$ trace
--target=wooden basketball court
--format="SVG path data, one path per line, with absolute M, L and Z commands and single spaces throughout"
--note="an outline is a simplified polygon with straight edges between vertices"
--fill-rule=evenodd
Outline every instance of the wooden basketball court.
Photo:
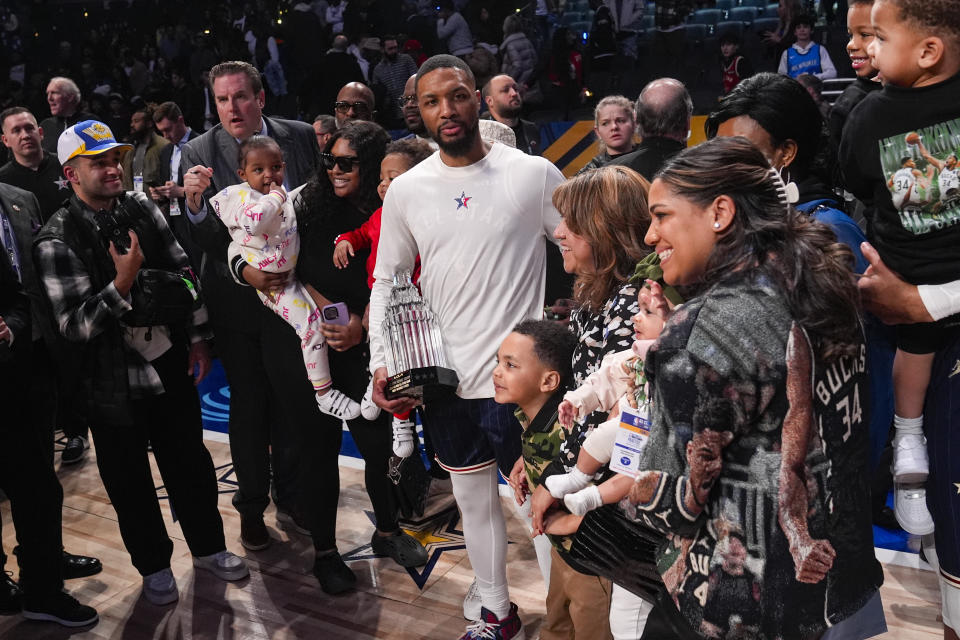
M 166 498 L 161 503 L 174 548 L 172 567 L 179 584 L 180 602 L 157 608 L 140 597 L 141 578 L 131 564 L 120 539 L 116 516 L 100 481 L 93 449 L 83 463 L 57 470 L 64 488 L 63 539 L 69 552 L 100 557 L 105 568 L 100 575 L 68 582 L 67 589 L 78 599 L 99 609 L 100 623 L 90 630 L 69 630 L 54 624 L 29 622 L 18 616 L 0 617 L 0 638 L 7 640 L 39 640 L 59 638 L 176 639 L 397 639 L 456 639 L 463 633 L 462 599 L 473 577 L 463 544 L 457 513 L 450 493 L 440 492 L 431 499 L 426 517 L 405 527 L 428 547 L 431 557 L 426 567 L 408 571 L 385 558 L 373 558 L 368 545 L 372 530 L 370 505 L 363 487 L 363 473 L 347 459 L 341 469 L 342 486 L 338 522 L 338 548 L 359 578 L 356 592 L 336 597 L 324 595 L 311 573 L 312 547 L 309 537 L 279 529 L 272 505 L 265 516 L 274 543 L 262 552 L 247 552 L 239 543 L 240 520 L 230 501 L 234 485 L 228 445 L 220 439 L 207 441 L 220 479 L 220 509 L 226 529 L 228 549 L 247 558 L 252 576 L 237 583 L 223 583 L 207 572 L 195 571 L 178 525 L 174 523 Z M 932 571 L 887 564 L 882 594 L 890 632 L 881 637 L 888 640 L 918 640 L 942 638 L 937 580 Z M 508 501 L 503 499 L 509 534 L 508 570 L 511 598 L 518 603 L 528 639 L 536 639 L 544 611 L 545 589 L 530 540 Z M 3 546 L 9 555 L 16 541 L 8 504 L 2 502 Z M 16 573 L 15 560 L 11 557 L 6 568 Z M 163 484 L 155 470 L 156 486 Z

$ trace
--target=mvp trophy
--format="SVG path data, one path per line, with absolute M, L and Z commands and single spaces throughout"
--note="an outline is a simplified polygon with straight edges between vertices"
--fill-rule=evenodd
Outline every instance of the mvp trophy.
M 435 315 L 425 303 L 412 281 L 410 272 L 402 272 L 393 276 L 393 284 L 385 318 L 381 327 L 386 346 L 386 355 L 388 376 L 385 394 L 387 398 L 410 397 L 424 401 L 454 393 L 459 383 L 457 373 L 448 367 Z

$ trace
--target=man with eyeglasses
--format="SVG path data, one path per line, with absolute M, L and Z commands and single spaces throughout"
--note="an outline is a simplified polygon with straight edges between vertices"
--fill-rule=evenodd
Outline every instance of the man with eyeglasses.
M 383 87 L 387 103 L 387 119 L 391 127 L 395 127 L 402 117 L 402 105 L 398 102 L 405 95 L 404 86 L 408 78 L 417 71 L 417 66 L 413 59 L 407 54 L 399 52 L 399 44 L 396 36 L 388 35 L 383 38 L 383 57 L 373 70 L 372 79 L 372 85 Z
M 338 129 L 353 121 L 374 121 L 375 109 L 375 98 L 372 90 L 364 84 L 359 82 L 350 82 L 343 86 L 338 93 L 334 104 L 335 114 Z
M 408 79 L 404 87 L 403 94 L 398 99 L 398 103 L 401 109 L 405 125 L 410 133 L 406 138 L 417 138 L 426 142 L 432 149 L 436 150 L 439 148 L 436 142 L 430 137 L 420 113 L 416 92 L 416 74 L 412 74 Z
M 263 116 L 264 92 L 259 72 L 247 62 L 234 61 L 217 64 L 208 73 L 220 123 L 205 134 L 183 145 L 181 163 L 187 216 L 193 224 L 193 237 L 205 253 L 202 283 L 210 319 L 216 335 L 218 353 L 224 365 L 231 390 L 229 433 L 232 458 L 239 488 L 232 501 L 241 516 L 241 542 L 247 549 L 264 549 L 271 541 L 262 517 L 269 500 L 271 484 L 271 448 L 273 457 L 272 473 L 278 512 L 278 522 L 302 532 L 307 530 L 297 505 L 301 503 L 297 487 L 297 430 L 315 424 L 320 419 L 312 387 L 301 368 L 288 365 L 302 360 L 300 340 L 290 326 L 261 303 L 253 288 L 266 289 L 260 270 L 240 268 L 242 282 L 235 282 L 226 261 L 230 235 L 209 206 L 209 198 L 227 186 L 242 182 L 237 174 L 239 143 L 256 134 L 271 136 L 282 149 L 286 165 L 284 187 L 290 190 L 306 182 L 319 166 L 319 150 L 314 129 L 307 123 Z

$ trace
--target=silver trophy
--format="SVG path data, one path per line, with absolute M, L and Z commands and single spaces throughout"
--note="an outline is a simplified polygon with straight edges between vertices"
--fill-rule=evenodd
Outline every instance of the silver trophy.
M 387 398 L 409 397 L 425 400 L 453 393 L 459 384 L 459 377 L 448 365 L 435 315 L 426 304 L 412 280 L 411 273 L 406 271 L 394 275 L 392 288 L 385 318 L 381 326 L 385 347 L 388 375 L 385 393 Z

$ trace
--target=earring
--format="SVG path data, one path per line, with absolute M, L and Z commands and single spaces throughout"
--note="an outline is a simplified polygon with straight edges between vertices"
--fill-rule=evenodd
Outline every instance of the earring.
M 721 226 L 721 223 L 718 221 L 716 221 L 713 226 L 713 228 L 719 230 Z

